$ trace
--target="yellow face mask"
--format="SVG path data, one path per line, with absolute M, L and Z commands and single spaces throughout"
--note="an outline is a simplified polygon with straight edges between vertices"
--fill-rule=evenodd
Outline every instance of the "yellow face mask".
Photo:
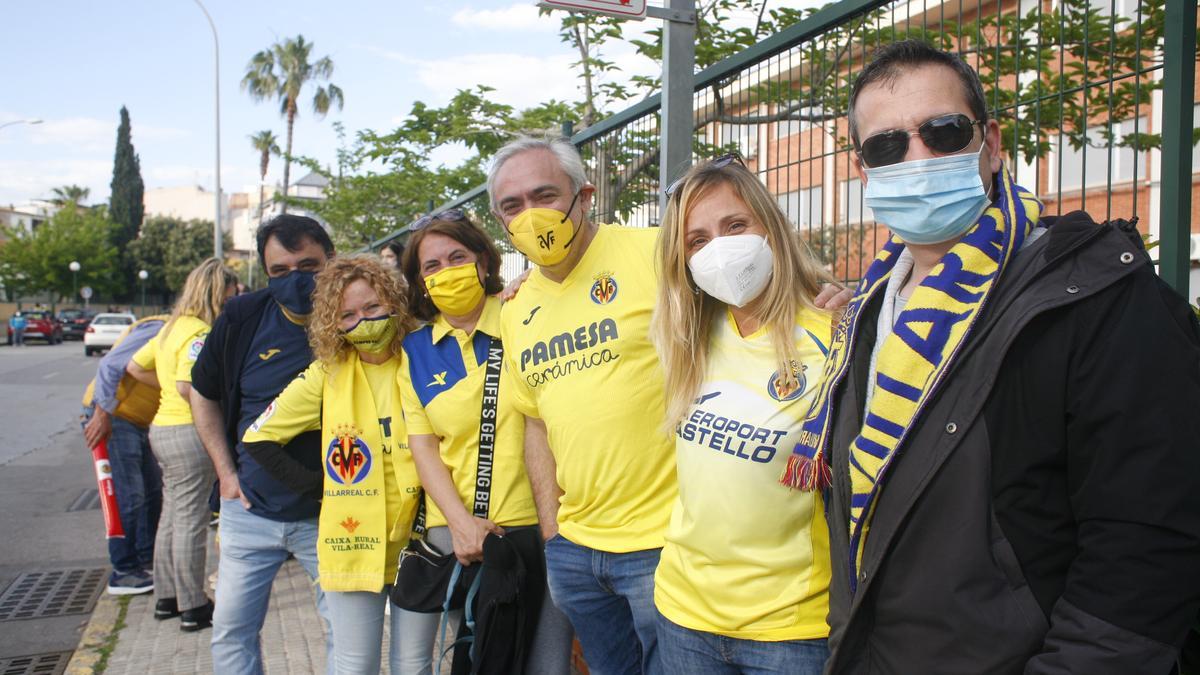
M 377 317 L 364 317 L 349 330 L 345 332 L 346 338 L 355 349 L 362 353 L 378 354 L 388 349 L 397 331 L 395 317 L 388 315 Z
M 484 296 L 484 288 L 480 282 L 476 263 L 472 262 L 444 268 L 425 278 L 425 284 L 430 298 L 440 312 L 453 316 L 460 316 L 468 314 L 478 306 Z
M 538 266 L 553 266 L 562 261 L 567 255 L 570 246 L 578 231 L 569 215 L 580 193 L 576 193 L 566 213 L 551 208 L 529 208 L 521 213 L 509 223 L 508 230 L 514 247 Z

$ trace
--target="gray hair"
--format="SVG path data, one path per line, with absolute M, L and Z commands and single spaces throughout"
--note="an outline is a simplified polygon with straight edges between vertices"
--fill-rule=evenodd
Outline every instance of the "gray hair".
M 526 135 L 521 135 L 501 148 L 494 157 L 488 173 L 486 186 L 492 208 L 496 207 L 494 190 L 497 176 L 502 166 L 510 159 L 519 154 L 533 150 L 543 150 L 551 152 L 556 158 L 569 179 L 572 192 L 578 192 L 587 182 L 583 161 L 576 147 L 565 137 L 545 137 L 539 138 Z

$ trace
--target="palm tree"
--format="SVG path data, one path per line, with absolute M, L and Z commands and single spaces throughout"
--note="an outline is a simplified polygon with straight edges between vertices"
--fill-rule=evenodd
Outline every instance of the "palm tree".
M 88 199 L 90 192 L 90 188 L 79 186 L 75 184 L 52 188 L 53 197 L 48 201 L 57 206 L 62 207 L 69 203 L 72 203 L 78 206 Z
M 280 102 L 280 113 L 287 118 L 287 138 L 283 186 L 283 191 L 286 198 L 290 177 L 290 167 L 293 145 L 293 129 L 301 91 L 307 82 L 328 81 L 335 66 L 329 57 L 323 57 L 313 62 L 308 61 L 314 44 L 306 41 L 301 34 L 293 39 L 287 38 L 255 54 L 248 65 L 246 73 L 241 83 L 242 89 L 257 101 L 276 97 Z M 344 102 L 343 91 L 331 82 L 323 86 L 317 86 L 312 99 L 312 107 L 315 114 L 323 117 L 333 104 L 342 109 Z M 286 213 L 286 200 L 282 208 Z
M 271 154 L 276 154 L 280 152 L 276 137 L 272 131 L 265 130 L 249 136 L 255 150 L 260 153 L 260 195 L 258 215 L 258 219 L 261 220 L 264 207 L 264 184 L 268 169 Z

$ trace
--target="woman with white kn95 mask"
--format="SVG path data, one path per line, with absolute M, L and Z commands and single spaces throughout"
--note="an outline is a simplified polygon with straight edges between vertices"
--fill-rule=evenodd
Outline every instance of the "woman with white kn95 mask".
M 812 304 L 828 277 L 765 187 L 737 156 L 729 155 L 695 166 L 668 189 L 669 200 L 657 251 L 661 283 L 651 331 L 667 377 L 667 428 L 675 434 L 679 490 L 655 579 L 659 648 L 669 670 L 682 673 L 755 672 L 819 674 L 827 657 L 827 591 L 830 574 L 827 528 L 819 492 L 802 499 L 780 482 L 821 372 L 831 334 L 831 315 Z

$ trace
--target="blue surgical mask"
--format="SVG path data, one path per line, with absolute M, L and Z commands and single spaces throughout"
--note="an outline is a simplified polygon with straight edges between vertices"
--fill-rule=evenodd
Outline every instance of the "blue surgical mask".
M 315 272 L 293 270 L 285 275 L 268 279 L 268 289 L 270 294 L 275 301 L 290 312 L 297 315 L 309 315 L 312 311 L 312 294 L 315 287 Z
M 876 220 L 884 224 L 904 242 L 914 244 L 935 244 L 955 239 L 970 229 L 986 209 L 990 201 L 978 171 L 982 144 L 978 152 L 905 162 L 865 170 L 867 178 L 864 199 L 866 206 L 872 209 Z

